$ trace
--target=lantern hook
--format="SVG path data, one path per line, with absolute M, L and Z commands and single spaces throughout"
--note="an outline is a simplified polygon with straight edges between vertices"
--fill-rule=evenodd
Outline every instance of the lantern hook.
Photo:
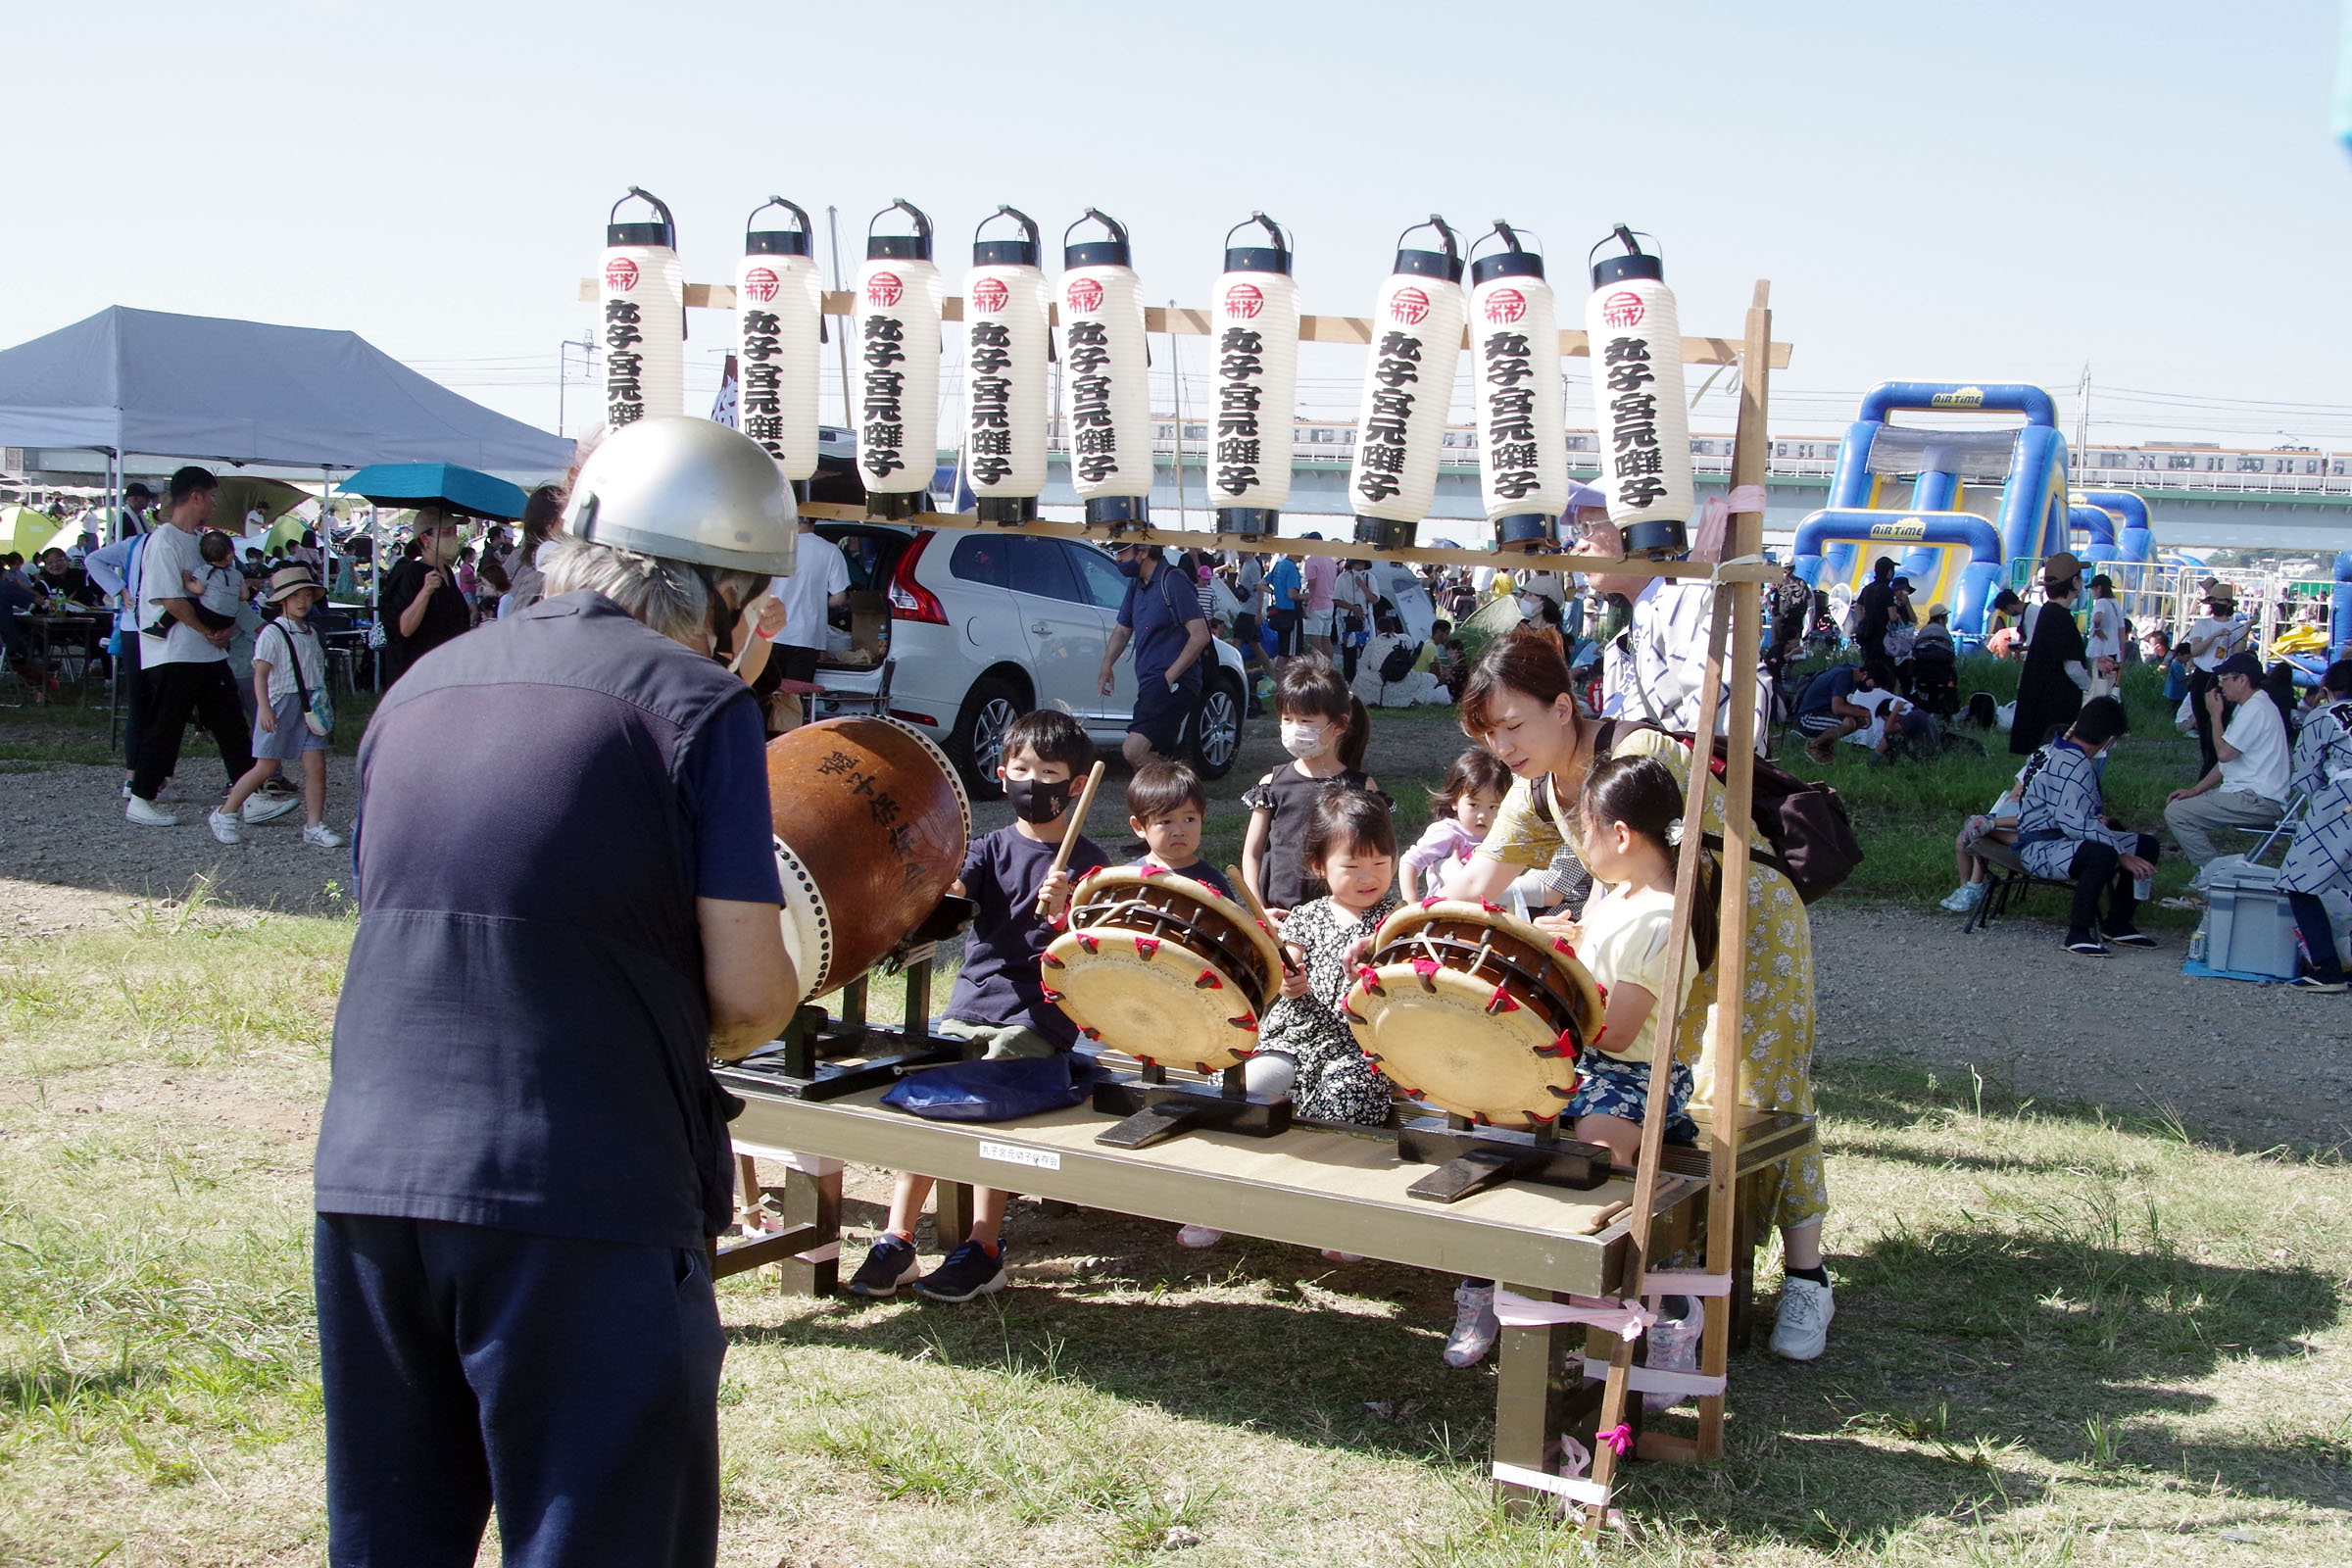
M 1399 250 L 1405 250 L 1404 239 L 1422 227 L 1435 227 L 1444 238 L 1446 254 L 1449 262 L 1458 264 L 1461 259 L 1456 233 L 1438 214 L 1433 213 L 1425 222 L 1411 225 L 1399 234 L 1396 244 Z
M 1225 238 L 1226 247 L 1231 248 L 1233 235 L 1252 223 L 1262 226 L 1273 239 L 1273 249 L 1281 254 L 1287 265 L 1293 249 L 1291 239 L 1282 226 L 1261 211 L 1253 211 L 1248 220 L 1234 225 Z
M 625 195 L 615 202 L 609 213 L 609 223 L 616 221 L 618 208 L 632 198 L 642 199 L 652 206 L 659 214 L 662 224 L 674 233 L 674 219 L 666 204 L 641 187 L 630 185 Z
M 746 220 L 746 231 L 750 232 L 753 220 L 769 207 L 780 207 L 789 211 L 798 221 L 802 232 L 806 234 L 812 234 L 811 222 L 807 212 L 797 204 L 779 195 L 771 195 L 766 201 L 752 210 Z
M 1506 250 L 1512 253 L 1525 253 L 1529 247 L 1522 243 L 1521 231 L 1515 229 L 1505 220 L 1498 219 L 1494 220 L 1493 229 L 1474 242 L 1471 249 L 1473 257 L 1479 245 L 1499 234 Z M 1527 237 L 1532 239 L 1537 237 L 1530 232 Z
M 875 224 L 895 211 L 903 211 L 910 217 L 915 226 L 917 235 L 923 243 L 924 253 L 928 254 L 933 228 L 932 222 L 926 214 L 903 198 L 898 198 L 869 220 L 868 229 L 870 238 Z
M 1129 241 L 1129 232 L 1122 223 L 1096 208 L 1090 207 L 1085 210 L 1080 219 L 1074 221 L 1065 229 L 1064 246 L 1068 246 L 1070 233 L 1089 219 L 1103 224 L 1114 242 L 1125 246 Z
M 976 228 L 974 237 L 976 243 L 980 232 L 999 218 L 1008 217 L 1018 221 L 1024 230 L 1028 244 L 1042 255 L 1042 244 L 1038 225 L 1028 215 L 1007 205 L 1000 205 L 996 212 L 983 220 Z
M 1621 223 L 1614 225 L 1611 233 L 1593 246 L 1588 256 L 1588 267 L 1603 247 L 1609 244 L 1613 239 L 1623 244 L 1627 255 L 1656 255 L 1658 250 L 1655 236 L 1642 231 L 1634 231 L 1627 225 Z M 1648 239 L 1652 248 L 1645 253 L 1638 240 Z

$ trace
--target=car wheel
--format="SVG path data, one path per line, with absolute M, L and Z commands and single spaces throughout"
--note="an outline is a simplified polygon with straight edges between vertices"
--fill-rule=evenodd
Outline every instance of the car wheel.
M 989 676 L 975 683 L 966 699 L 950 741 L 950 751 L 965 771 L 970 793 L 975 799 L 995 800 L 1002 797 L 1002 786 L 996 771 L 1001 761 L 1004 732 L 1026 710 L 1022 692 L 1008 680 Z
M 1196 769 L 1205 779 L 1221 779 L 1234 768 L 1241 745 L 1245 697 L 1241 685 L 1228 675 L 1217 678 L 1209 686 L 1197 712 L 1193 750 Z

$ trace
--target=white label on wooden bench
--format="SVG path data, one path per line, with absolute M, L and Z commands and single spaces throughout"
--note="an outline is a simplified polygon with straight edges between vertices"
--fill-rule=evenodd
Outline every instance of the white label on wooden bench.
M 977 1146 L 980 1159 L 1015 1164 L 1042 1170 L 1056 1171 L 1060 1168 L 1060 1155 L 1057 1152 L 985 1141 Z

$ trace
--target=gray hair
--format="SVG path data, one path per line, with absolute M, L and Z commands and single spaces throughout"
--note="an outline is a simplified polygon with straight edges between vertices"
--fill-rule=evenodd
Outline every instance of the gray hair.
M 542 568 L 547 598 L 586 589 L 598 592 L 660 634 L 692 646 L 703 646 L 710 633 L 710 589 L 706 587 L 704 569 L 687 563 L 650 556 L 558 533 L 550 536 Z M 760 574 L 728 570 L 710 570 L 711 588 L 737 587 L 738 597 L 748 602 L 768 580 Z

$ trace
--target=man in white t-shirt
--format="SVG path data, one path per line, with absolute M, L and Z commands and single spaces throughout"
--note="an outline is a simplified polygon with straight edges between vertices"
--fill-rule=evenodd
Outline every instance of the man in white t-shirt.
M 813 682 L 818 660 L 825 647 L 828 610 L 846 605 L 850 578 L 846 559 L 839 547 L 815 532 L 810 519 L 805 516 L 799 522 L 794 573 L 771 580 L 771 594 L 784 612 L 784 625 L 772 638 L 773 650 L 760 685 L 771 692 L 778 680 Z
M 2218 687 L 2204 698 L 2212 727 L 2220 732 L 2215 743 L 2219 764 L 2190 788 L 2175 791 L 2168 797 L 2165 817 L 2185 857 L 2200 869 L 2220 854 L 2211 834 L 2223 829 L 2264 833 L 2278 824 L 2285 809 L 2291 757 L 2283 714 L 2261 684 L 2262 668 L 2252 654 L 2240 652 L 2224 661 L 2214 672 Z M 2235 706 L 2224 728 L 2222 717 L 2224 699 Z
M 249 728 L 226 662 L 235 627 L 206 628 L 186 588 L 187 576 L 203 577 L 208 568 L 199 552 L 199 538 L 213 510 L 218 480 L 208 469 L 190 465 L 172 474 L 165 523 L 154 530 L 139 554 L 132 601 L 138 607 L 140 681 L 143 685 L 143 731 L 134 763 L 125 818 L 141 826 L 173 826 L 178 818 L 153 804 L 161 786 L 175 770 L 185 726 L 192 715 L 200 718 L 217 745 L 226 775 L 223 796 L 252 765 Z M 286 813 L 297 800 L 247 800 L 243 820 L 258 823 Z M 225 843 L 236 840 L 215 828 Z
M 2212 773 L 2217 764 L 2213 722 L 2209 718 L 2208 694 L 2215 688 L 2215 672 L 2224 660 L 2248 648 L 2250 634 L 2248 618 L 2236 612 L 2234 586 L 2208 576 L 2200 585 L 2207 613 L 2191 624 L 2188 637 L 2192 665 L 2189 686 L 2190 710 L 2200 749 L 2200 775 Z

